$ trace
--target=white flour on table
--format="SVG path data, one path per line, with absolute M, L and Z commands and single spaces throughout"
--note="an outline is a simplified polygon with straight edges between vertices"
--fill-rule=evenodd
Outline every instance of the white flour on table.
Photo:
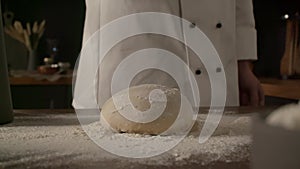
M 214 136 L 203 144 L 198 144 L 198 137 L 191 135 L 185 138 L 179 145 L 167 152 L 159 156 L 145 159 L 131 159 L 118 157 L 104 151 L 94 144 L 79 125 L 72 122 L 77 120 L 75 115 L 49 115 L 46 119 L 30 118 L 15 119 L 14 123 L 0 128 L 0 168 L 19 168 L 23 166 L 31 166 L 29 168 L 53 168 L 54 165 L 61 166 L 73 164 L 75 160 L 79 164 L 83 161 L 95 162 L 102 161 L 111 161 L 115 160 L 123 162 L 122 165 L 126 162 L 143 164 L 153 166 L 167 166 L 182 165 L 194 163 L 196 164 L 207 165 L 214 162 L 229 162 L 249 161 L 251 138 L 249 131 L 251 118 L 248 116 L 240 115 L 224 116 L 221 123 Z M 120 143 L 126 143 L 130 146 L 132 151 L 144 151 L 144 153 L 152 153 L 156 149 L 144 145 L 145 139 L 151 142 L 156 146 L 163 146 L 172 142 L 178 136 L 148 136 L 120 133 L 114 133 L 104 128 L 98 121 L 83 127 L 89 132 L 94 133 L 93 137 L 109 143 L 113 141 Z M 119 144 L 116 148 L 127 151 L 128 147 Z M 53 125 L 45 125 L 43 124 L 53 123 Z M 206 118 L 199 117 L 201 121 Z M 63 125 L 67 120 L 68 124 Z M 40 125 L 32 125 L 36 123 Z
M 177 163 L 178 164 L 182 164 L 193 161 L 196 163 L 200 161 L 202 165 L 206 165 L 212 162 L 218 161 L 227 162 L 235 162 L 249 160 L 251 139 L 250 132 L 250 126 L 251 118 L 247 116 L 243 117 L 235 117 L 224 117 L 215 134 L 208 141 L 203 144 L 199 144 L 198 137 L 193 134 L 186 137 L 182 142 L 172 149 L 161 156 L 148 159 L 136 159 L 138 162 L 153 165 L 164 165 Z M 96 122 L 83 127 L 88 133 L 91 133 L 93 140 L 101 140 L 101 143 L 105 143 L 109 144 L 116 149 L 121 152 L 129 154 L 131 153 L 135 154 L 139 151 L 145 154 L 154 154 L 161 149 L 170 144 L 176 141 L 179 136 L 153 136 L 136 134 L 118 133 L 113 132 L 102 126 L 100 122 Z M 200 116 L 198 120 L 202 121 L 206 118 Z M 151 142 L 145 146 L 145 142 Z

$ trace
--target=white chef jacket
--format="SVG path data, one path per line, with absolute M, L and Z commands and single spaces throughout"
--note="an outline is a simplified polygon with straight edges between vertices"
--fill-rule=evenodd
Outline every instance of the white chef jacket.
M 86 16 L 83 40 L 83 48 L 87 44 L 94 43 L 100 46 L 95 38 L 90 39 L 98 30 L 107 24 L 121 17 L 135 13 L 146 12 L 158 12 L 170 14 L 178 16 L 187 20 L 191 23 L 190 29 L 195 29 L 195 26 L 199 27 L 211 41 L 220 56 L 226 76 L 227 86 L 226 106 L 239 106 L 237 60 L 255 60 L 257 55 L 256 50 L 256 34 L 252 3 L 252 0 L 86 0 Z M 114 71 L 118 65 L 124 58 L 132 53 L 142 49 L 151 48 L 161 48 L 170 51 L 184 59 L 187 53 L 185 45 L 171 38 L 153 34 L 148 34 L 131 37 L 119 43 L 111 49 L 103 61 L 103 66 L 101 66 L 97 75 L 97 82 L 94 83 L 86 82 L 83 78 L 89 76 L 88 72 L 99 67 L 96 63 L 85 58 L 80 58 L 74 94 L 73 106 L 76 108 L 95 108 L 96 105 L 101 107 L 107 99 L 111 98 L 111 79 Z M 191 71 L 195 73 L 195 77 L 199 87 L 201 101 L 200 106 L 210 106 L 211 96 L 209 77 L 204 65 L 193 52 L 188 49 L 190 66 Z M 167 74 L 154 70 L 150 70 L 139 74 L 131 83 L 133 85 L 148 83 L 154 83 L 172 87 L 177 87 L 175 81 Z

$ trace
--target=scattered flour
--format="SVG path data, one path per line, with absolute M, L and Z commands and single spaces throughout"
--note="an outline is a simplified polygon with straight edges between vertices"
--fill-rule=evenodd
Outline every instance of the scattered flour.
M 69 168 L 70 165 L 73 168 L 93 168 L 88 165 L 95 166 L 94 168 L 105 168 L 106 164 L 112 166 L 111 168 L 124 168 L 126 165 L 132 168 L 140 168 L 133 165 L 138 165 L 157 166 L 158 169 L 162 166 L 170 167 L 174 166 L 184 166 L 192 164 L 205 166 L 215 162 L 222 162 L 226 163 L 237 162 L 249 162 L 251 139 L 249 132 L 251 117 L 242 115 L 232 115 L 224 116 L 215 135 L 203 144 L 199 144 L 197 134 L 192 134 L 188 136 L 174 148 L 167 152 L 161 155 L 144 159 L 140 159 L 122 158 L 108 153 L 94 144 L 83 130 L 83 129 L 90 133 L 95 140 L 99 140 L 106 144 L 119 143 L 112 145 L 119 150 L 128 153 L 135 153 L 139 151 L 148 154 L 155 153 L 158 147 L 163 147 L 175 141 L 179 136 L 156 136 L 132 134 L 120 133 L 115 133 L 106 129 L 98 122 L 93 123 L 88 125 L 80 126 L 75 115 L 71 114 L 65 115 L 53 115 L 36 117 L 24 116 L 22 118 L 16 117 L 14 123 L 0 127 L 0 168 L 32 168 Z M 145 145 L 145 140 L 151 144 Z M 200 121 L 204 119 L 206 117 L 200 117 Z
M 157 158 L 143 159 L 137 160 L 138 162 L 153 165 L 173 165 L 174 163 L 183 165 L 192 161 L 199 162 L 203 165 L 206 165 L 212 162 L 220 161 L 225 162 L 235 162 L 248 160 L 250 155 L 250 143 L 251 145 L 250 126 L 251 118 L 248 116 L 241 117 L 224 117 L 214 135 L 208 141 L 203 144 L 199 144 L 198 140 L 197 133 L 191 133 L 185 138 L 175 147 Z M 146 155 L 156 154 L 169 145 L 178 141 L 181 136 L 156 136 L 122 133 L 116 133 L 108 129 L 99 122 L 96 122 L 82 127 L 90 135 L 93 141 L 102 145 L 106 145 L 113 149 L 110 150 L 116 151 L 127 156 L 133 156 L 137 154 L 147 154 Z M 201 115 L 197 120 L 203 123 L 205 118 Z

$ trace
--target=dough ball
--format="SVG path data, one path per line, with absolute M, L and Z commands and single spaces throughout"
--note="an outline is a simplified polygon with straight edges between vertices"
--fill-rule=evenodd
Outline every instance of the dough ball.
M 159 89 L 165 93 L 167 102 L 158 102 L 155 104 L 167 104 L 164 110 L 160 116 L 152 121 L 147 123 L 140 123 L 129 120 L 122 115 L 116 107 L 114 103 L 112 98 L 105 102 L 102 108 L 101 113 L 101 123 L 105 126 L 118 132 L 134 133 L 141 134 L 159 135 L 160 134 L 164 135 L 175 134 L 181 133 L 189 130 L 192 126 L 194 122 L 193 117 L 193 113 L 189 111 L 181 113 L 185 115 L 178 116 L 179 114 L 181 103 L 181 96 L 180 91 L 176 88 L 169 88 L 164 86 L 151 84 L 147 84 L 143 85 L 135 86 L 129 88 L 129 98 L 133 106 L 139 111 L 143 112 L 149 109 L 151 105 L 149 98 L 149 94 L 155 89 Z M 116 100 L 124 100 L 123 98 L 128 96 L 126 90 L 122 90 L 113 96 Z M 130 112 L 130 103 L 124 103 L 129 105 L 126 105 L 121 108 L 124 111 Z
M 266 120 L 268 124 L 275 126 L 283 127 L 284 128 L 290 130 L 300 130 L 300 103 L 298 104 L 292 104 L 281 107 L 273 112 L 268 116 Z

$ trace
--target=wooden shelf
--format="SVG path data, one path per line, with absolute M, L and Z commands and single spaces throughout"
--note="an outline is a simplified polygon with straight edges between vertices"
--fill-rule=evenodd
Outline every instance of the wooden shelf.
M 270 96 L 283 98 L 290 99 L 296 99 L 296 100 L 300 99 L 300 79 L 293 80 L 295 79 L 284 80 L 272 78 L 259 78 L 260 81 L 264 90 L 266 96 Z
M 15 71 L 15 73 L 9 77 L 10 85 L 15 86 L 21 86 L 40 85 L 46 85 L 50 86 L 55 85 L 72 85 L 72 77 L 73 73 L 72 71 L 68 71 L 67 74 L 61 75 L 44 75 L 40 74 L 37 72 L 16 71 Z
M 10 77 L 9 80 L 11 85 L 17 86 L 20 85 L 72 85 L 72 77 L 63 77 L 57 80 L 52 82 L 44 79 L 45 80 L 38 80 L 34 78 L 30 77 Z

